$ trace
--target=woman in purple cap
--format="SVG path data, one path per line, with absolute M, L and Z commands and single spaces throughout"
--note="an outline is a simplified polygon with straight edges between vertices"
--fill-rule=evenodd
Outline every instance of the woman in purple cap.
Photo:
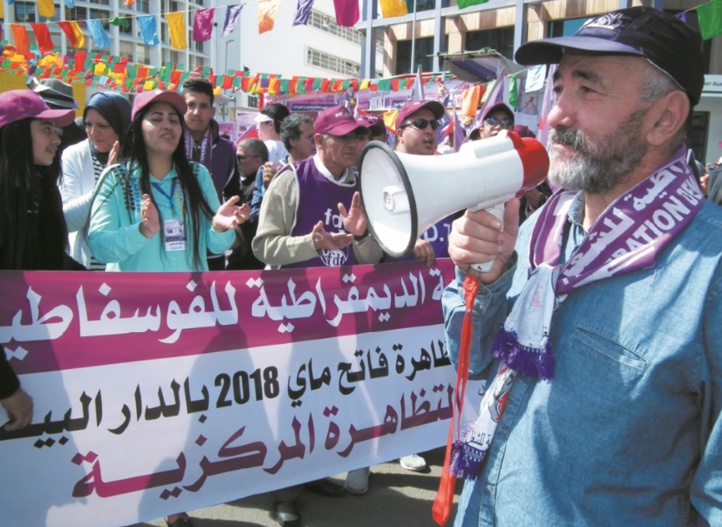
M 61 198 L 57 186 L 60 173 L 60 165 L 57 154 L 60 141 L 56 128 L 70 124 L 74 118 L 74 110 L 50 110 L 37 93 L 30 90 L 13 90 L 0 94 L 0 215 L 0 270 L 56 270 L 83 269 L 67 255 L 67 230 L 63 215 Z M 6 359 L 5 351 L 0 347 L 0 403 L 11 421 L 4 426 L 7 431 L 18 430 L 31 423 L 33 412 L 32 398 L 20 387 L 19 381 Z
M 160 90 L 139 93 L 133 105 L 130 130 L 121 146 L 118 165 L 109 168 L 100 179 L 92 205 L 88 236 L 91 252 L 98 261 L 107 263 L 107 271 L 208 271 L 206 253 L 223 254 L 235 240 L 234 228 L 248 218 L 250 211 L 247 205 L 235 207 L 238 197 L 233 197 L 221 205 L 208 170 L 200 164 L 188 161 L 182 140 L 186 102 L 179 93 Z

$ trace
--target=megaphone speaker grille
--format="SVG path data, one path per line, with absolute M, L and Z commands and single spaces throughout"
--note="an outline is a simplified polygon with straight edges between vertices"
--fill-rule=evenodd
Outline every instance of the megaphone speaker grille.
M 371 141 L 362 150 L 360 164 L 360 184 L 362 203 L 368 219 L 370 230 L 385 252 L 394 258 L 403 257 L 412 251 L 418 236 L 418 222 L 416 212 L 416 203 L 408 175 L 402 163 L 394 151 L 387 145 L 378 141 Z

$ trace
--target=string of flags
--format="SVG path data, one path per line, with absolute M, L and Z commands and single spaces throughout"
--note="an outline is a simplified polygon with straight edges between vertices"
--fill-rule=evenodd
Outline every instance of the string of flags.
M 79 21 L 57 21 L 58 25 L 75 51 L 61 57 L 51 38 L 47 23 L 10 24 L 15 46 L 4 42 L 0 70 L 23 75 L 33 75 L 39 78 L 58 78 L 66 82 L 82 82 L 86 85 L 128 92 L 136 92 L 158 88 L 175 89 L 191 74 L 200 74 L 210 79 L 219 94 L 221 90 L 241 91 L 252 94 L 301 94 L 319 92 L 341 92 L 349 89 L 360 90 L 398 91 L 412 88 L 415 77 L 404 76 L 376 79 L 332 79 L 296 76 L 289 78 L 266 73 L 251 75 L 248 71 L 231 70 L 219 75 L 206 66 L 187 71 L 177 64 L 167 63 L 158 68 L 130 62 L 129 58 L 100 53 L 90 54 L 82 49 L 87 45 Z M 197 42 L 208 41 L 212 36 L 215 7 L 166 13 L 171 44 L 176 49 L 187 49 L 186 16 L 193 12 L 192 39 Z M 110 41 L 103 27 L 103 21 L 122 27 L 130 27 L 129 18 L 135 18 L 145 45 L 159 45 L 156 15 L 116 16 L 109 19 L 89 19 L 84 22 L 91 34 L 95 48 L 101 49 L 110 48 Z M 722 0 L 712 0 L 678 14 L 683 20 L 689 11 L 696 10 L 701 34 L 705 40 L 722 34 Z M 337 25 L 352 27 L 359 19 L 358 0 L 334 0 Z M 258 0 L 259 33 L 272 29 L 280 0 Z M 225 36 L 236 30 L 244 3 L 227 6 L 221 35 Z M 384 17 L 403 16 L 406 4 L 405 0 L 379 0 Z M 298 0 L 293 25 L 307 24 L 314 0 Z M 54 16 L 55 10 L 52 0 L 37 0 L 39 16 Z M 39 53 L 30 50 L 27 27 L 31 28 L 37 40 Z M 425 82 L 443 80 L 444 74 L 425 75 Z M 464 0 L 470 5 L 484 3 L 489 0 Z M 509 93 L 510 102 L 514 102 L 517 94 Z M 68 8 L 75 0 L 64 0 Z M 516 90 L 516 78 L 509 88 Z M 135 0 L 125 0 L 126 5 L 132 5 Z M 0 0 L 0 18 L 4 3 Z
M 218 74 L 210 67 L 198 67 L 192 70 L 184 70 L 182 65 L 168 62 L 158 68 L 130 62 L 129 58 L 99 53 L 91 54 L 81 49 L 63 56 L 59 53 L 49 53 L 39 58 L 28 60 L 9 46 L 5 46 L 0 64 L 0 71 L 21 75 L 34 76 L 39 79 L 56 78 L 68 83 L 81 82 L 85 85 L 129 93 L 135 93 L 158 88 L 176 91 L 190 75 L 203 75 L 214 85 L 216 94 L 222 91 L 243 92 L 255 95 L 262 94 L 274 95 L 283 94 L 337 93 L 351 89 L 355 91 L 366 90 L 387 92 L 411 89 L 415 80 L 414 76 L 405 75 L 373 79 L 346 78 L 340 79 L 302 76 L 284 77 L 280 75 L 261 73 L 252 74 L 247 70 L 229 70 L 224 74 Z M 444 73 L 430 73 L 423 76 L 423 83 L 433 83 L 442 81 L 449 75 Z

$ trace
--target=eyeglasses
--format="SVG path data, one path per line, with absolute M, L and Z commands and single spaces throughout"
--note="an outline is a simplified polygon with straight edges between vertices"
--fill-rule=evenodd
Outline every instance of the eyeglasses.
M 488 117 L 483 120 L 491 126 L 495 126 L 500 124 L 506 128 L 510 128 L 513 124 L 513 120 L 507 117 L 501 119 L 494 117 Z
M 364 140 L 368 138 L 368 134 L 366 130 L 360 131 L 362 130 L 358 130 L 349 133 L 342 136 L 331 136 L 335 139 L 340 141 L 344 141 L 359 140 L 359 141 Z
M 420 130 L 424 130 L 430 125 L 432 130 L 436 130 L 440 125 L 439 120 L 428 120 L 424 118 L 420 118 L 406 123 L 401 126 L 402 129 L 412 126 Z

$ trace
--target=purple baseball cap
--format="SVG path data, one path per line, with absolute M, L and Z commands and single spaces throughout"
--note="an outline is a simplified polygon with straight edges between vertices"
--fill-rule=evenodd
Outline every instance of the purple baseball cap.
M 131 116 L 131 120 L 134 120 L 137 114 L 146 107 L 155 102 L 165 102 L 173 106 L 183 117 L 187 110 L 187 105 L 184 98 L 180 93 L 172 91 L 167 91 L 160 89 L 145 91 L 138 94 L 135 98 L 132 109 Z
M 0 94 L 0 128 L 17 121 L 28 118 L 49 120 L 54 122 L 57 127 L 65 127 L 72 123 L 75 117 L 75 111 L 71 109 L 50 109 L 39 94 L 31 90 L 11 90 Z
M 515 54 L 515 61 L 522 65 L 549 64 L 560 62 L 565 49 L 586 51 L 598 55 L 631 55 L 644 57 L 674 80 L 688 95 L 693 105 L 699 102 L 704 83 L 704 60 L 700 35 L 675 16 L 652 7 L 633 7 L 605 14 L 587 21 L 573 36 L 548 38 L 528 42 L 519 47 Z
M 364 118 L 355 119 L 349 112 L 347 108 L 341 105 L 328 108 L 319 113 L 315 121 L 314 128 L 315 133 L 320 134 L 328 134 L 336 136 L 343 136 L 351 132 L 360 128 L 367 130 L 370 125 Z
M 433 100 L 426 101 L 422 100 L 414 100 L 406 103 L 398 112 L 395 123 L 397 128 L 399 128 L 406 118 L 418 111 L 424 108 L 431 110 L 436 120 L 442 118 L 446 111 L 444 107 L 440 102 Z

